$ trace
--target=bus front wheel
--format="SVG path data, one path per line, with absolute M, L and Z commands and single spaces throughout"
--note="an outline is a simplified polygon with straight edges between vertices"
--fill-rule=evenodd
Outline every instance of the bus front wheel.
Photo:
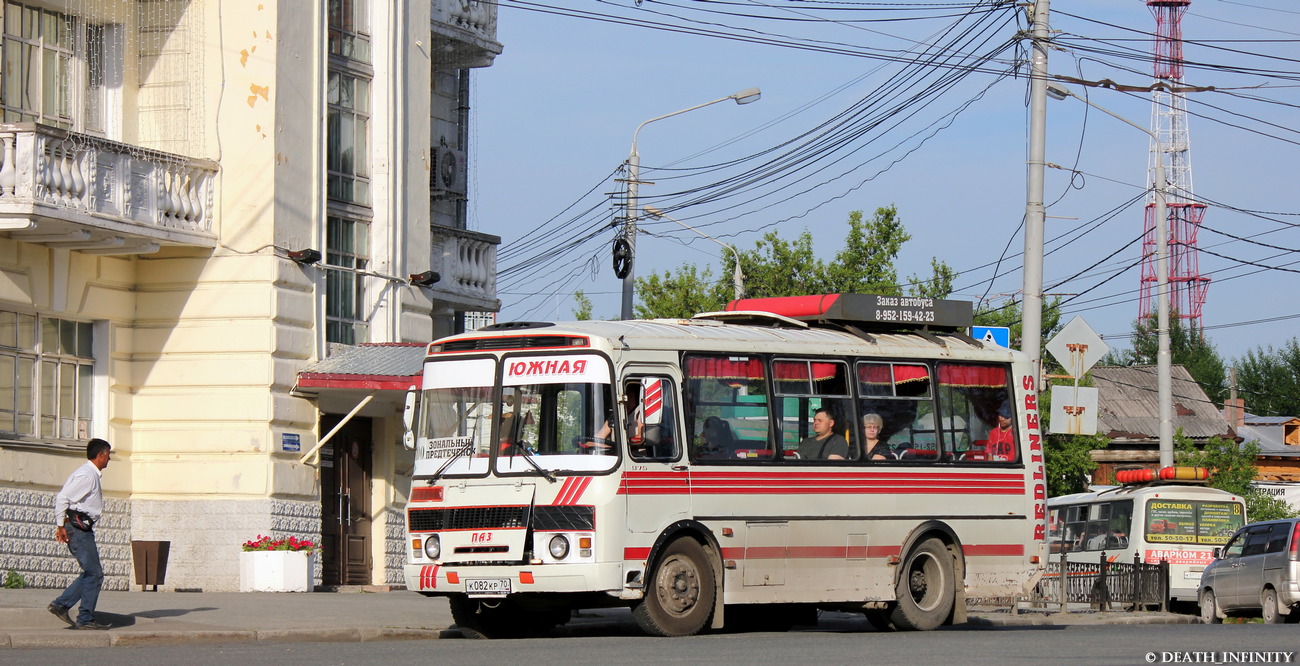
M 716 592 L 714 573 L 702 546 L 692 538 L 684 537 L 671 542 L 664 550 L 643 599 L 633 610 L 634 617 L 644 632 L 658 636 L 683 636 L 696 634 L 703 628 L 712 614 Z
M 946 546 L 939 539 L 931 538 L 924 541 L 907 555 L 897 589 L 898 601 L 890 616 L 894 626 L 901 630 L 933 630 L 946 621 L 953 608 L 956 583 L 952 556 Z

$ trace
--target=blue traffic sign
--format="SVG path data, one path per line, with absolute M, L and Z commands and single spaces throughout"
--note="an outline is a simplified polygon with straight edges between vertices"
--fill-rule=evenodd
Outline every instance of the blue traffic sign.
M 993 344 L 1006 348 L 1010 348 L 1010 329 L 1006 327 L 971 326 L 971 336 L 976 339 L 986 344 Z

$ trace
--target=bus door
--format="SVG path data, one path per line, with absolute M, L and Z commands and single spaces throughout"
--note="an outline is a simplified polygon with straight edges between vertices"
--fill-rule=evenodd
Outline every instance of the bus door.
M 667 366 L 627 366 L 622 385 L 622 406 L 628 461 L 624 467 L 621 492 L 626 496 L 626 523 L 629 533 L 654 533 L 673 523 L 690 516 L 690 474 L 682 454 L 678 396 L 679 376 Z

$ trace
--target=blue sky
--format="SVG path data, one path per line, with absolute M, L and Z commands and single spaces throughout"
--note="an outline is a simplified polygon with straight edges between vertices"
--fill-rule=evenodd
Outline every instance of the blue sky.
M 474 78 L 470 228 L 502 236 L 500 270 L 546 246 L 613 220 L 614 170 L 627 158 L 634 129 L 643 121 L 758 85 L 763 100 L 741 107 L 727 101 L 648 125 L 638 137 L 643 170 L 642 202 L 662 207 L 686 200 L 664 195 L 711 181 L 653 167 L 687 169 L 736 159 L 779 144 L 848 108 L 901 66 L 876 60 L 687 35 L 527 11 L 503 0 L 497 30 L 506 51 Z M 994 297 L 1020 290 L 1027 125 L 1026 80 L 976 73 L 898 127 L 833 167 L 827 167 L 786 194 L 829 180 L 801 196 L 770 195 L 741 206 L 719 203 L 679 207 L 671 215 L 745 250 L 772 228 L 788 239 L 808 228 L 822 257 L 832 258 L 844 236 L 848 212 L 894 204 L 912 237 L 898 258 L 899 277 L 928 273 L 931 256 L 959 270 L 957 298 Z M 1261 215 L 1210 207 L 1204 227 L 1255 241 L 1247 242 L 1202 229 L 1200 246 L 1229 258 L 1200 254 L 1200 271 L 1212 278 L 1203 315 L 1208 335 L 1227 359 L 1260 345 L 1279 345 L 1295 336 L 1300 318 L 1237 327 L 1232 324 L 1300 313 L 1300 273 L 1252 268 L 1239 260 L 1300 270 L 1300 231 L 1297 162 L 1300 76 L 1198 69 L 1183 77 L 1189 85 L 1231 88 L 1239 94 L 1197 93 L 1189 120 L 1195 192 L 1213 201 Z M 1142 193 L 1147 173 L 1148 136 L 1076 101 L 1049 102 L 1047 162 L 1080 171 L 1072 180 L 1066 169 L 1047 169 L 1048 239 L 1074 231 L 1081 237 L 1047 257 L 1044 281 L 1050 285 L 1083 271 L 1052 291 L 1079 295 L 1066 309 L 1066 320 L 1078 313 L 1113 346 L 1123 347 L 1137 311 L 1138 267 L 1101 282 L 1140 257 L 1141 201 L 1085 234 L 1098 216 Z M 1194 0 L 1182 24 L 1189 62 L 1299 72 L 1300 11 L 1268 0 Z M 597 318 L 618 316 L 621 284 L 612 274 L 609 256 L 615 230 L 607 229 L 567 252 L 538 257 L 535 267 L 498 283 L 502 320 L 571 319 L 576 289 L 592 297 Z M 1155 21 L 1142 0 L 1057 0 L 1051 22 L 1067 50 L 1051 52 L 1051 73 L 1139 85 L 1151 83 L 1150 63 L 1072 50 L 1075 37 L 1112 40 L 1106 48 L 1150 50 L 1138 31 L 1154 31 Z M 928 38 L 953 19 L 876 24 L 757 22 L 747 24 L 767 31 L 873 48 L 904 49 Z M 722 247 L 661 221 L 638 237 L 637 275 L 666 271 L 687 262 L 718 267 Z M 662 21 L 648 10 L 688 15 L 691 0 L 598 3 L 575 0 L 547 0 L 547 4 Z M 1149 94 L 1089 90 L 1090 99 L 1146 127 L 1151 123 Z M 594 209 L 580 224 L 521 239 L 576 202 Z M 985 93 L 924 142 L 907 138 L 992 84 Z M 879 161 L 865 158 L 899 142 L 903 144 Z M 1010 244 L 998 279 L 990 266 Z M 1015 22 L 996 37 L 1011 39 Z

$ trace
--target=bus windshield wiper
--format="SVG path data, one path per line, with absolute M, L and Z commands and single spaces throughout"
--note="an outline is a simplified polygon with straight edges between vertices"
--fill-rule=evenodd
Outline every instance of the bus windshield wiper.
M 511 449 L 518 449 L 527 463 L 533 467 L 537 472 L 551 483 L 555 483 L 557 480 L 555 476 L 538 464 L 534 458 L 535 452 L 529 449 L 525 444 L 520 443 L 516 443 L 512 445 Z
M 454 461 L 458 458 L 464 455 L 472 449 L 475 443 L 472 437 L 462 447 L 451 456 L 447 460 L 435 473 L 429 480 L 430 484 L 437 481 Z

